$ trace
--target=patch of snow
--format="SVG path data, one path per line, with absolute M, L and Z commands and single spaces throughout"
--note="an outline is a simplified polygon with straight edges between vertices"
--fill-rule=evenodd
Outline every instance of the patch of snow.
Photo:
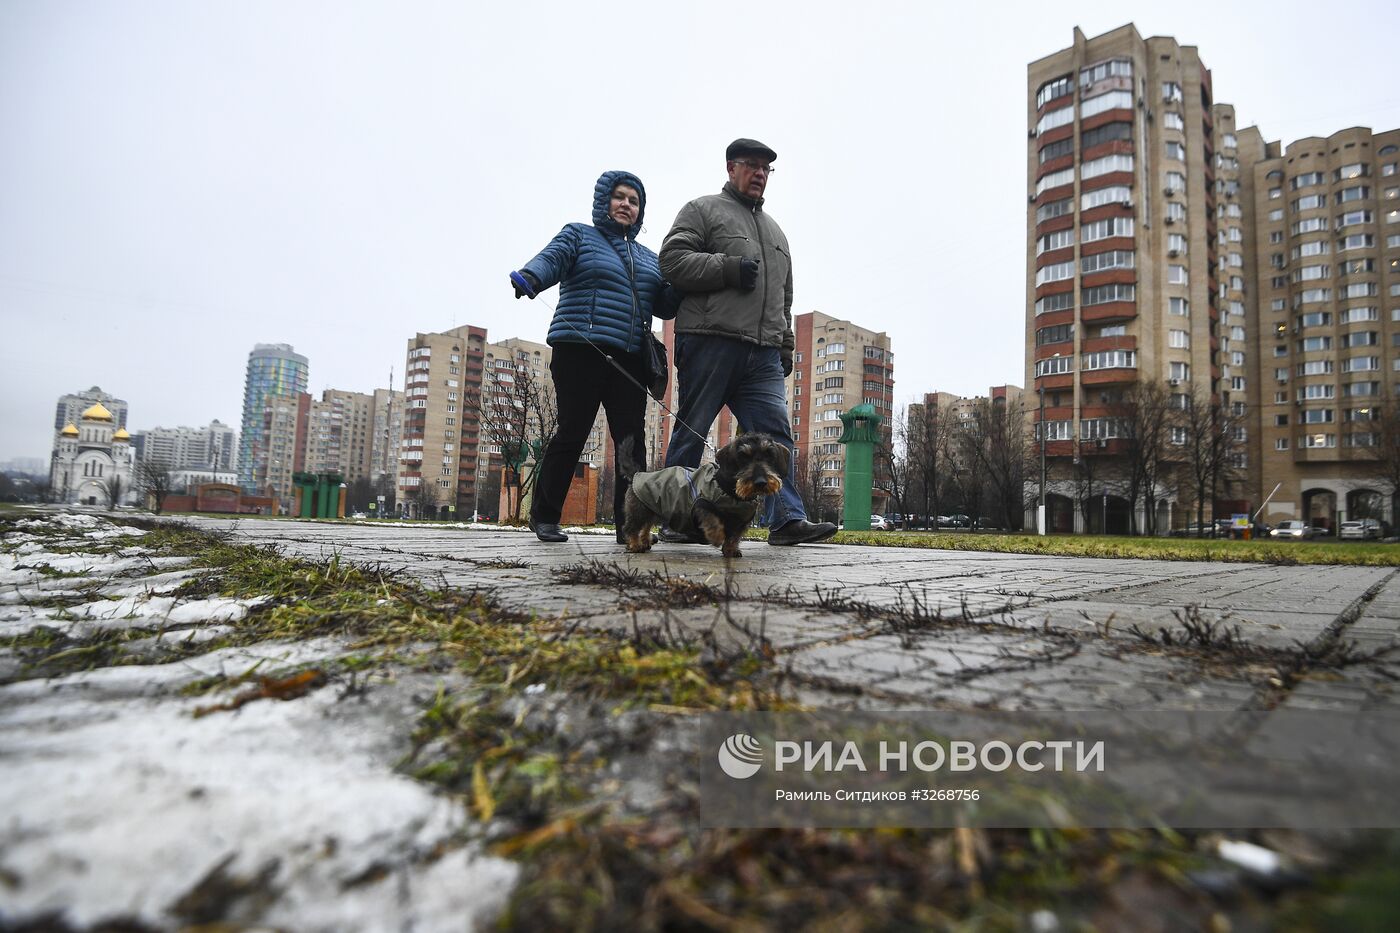
M 461 930 L 484 925 L 501 909 L 519 870 L 513 863 L 458 847 L 468 816 L 459 802 L 393 770 L 433 679 L 414 674 L 397 683 L 373 682 L 366 693 L 342 702 L 334 683 L 295 701 L 260 700 L 195 719 L 192 711 L 214 699 L 170 697 L 168 689 L 207 668 L 246 664 L 257 650 L 231 649 L 177 664 L 100 669 L 50 681 L 28 681 L 0 688 L 0 731 L 6 735 L 6 754 L 0 763 L 7 815 L 0 825 L 0 867 L 18 883 L 6 890 L 8 918 L 21 923 L 55 911 L 69 924 L 84 927 L 123 918 L 158 927 L 180 926 L 172 907 L 221 864 L 229 877 L 249 879 L 268 872 L 263 892 L 272 903 L 237 902 L 224 919 L 309 931 L 363 929 Z M 287 658 L 336 653 L 329 639 L 279 648 Z M 346 887 L 378 866 L 386 877 Z

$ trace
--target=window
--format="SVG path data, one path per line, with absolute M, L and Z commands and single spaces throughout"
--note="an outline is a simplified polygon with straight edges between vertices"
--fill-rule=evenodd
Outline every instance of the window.
M 1271 231 L 1269 234 L 1269 243 L 1274 244 L 1281 243 L 1283 240 L 1283 235 L 1281 231 Z
M 1042 426 L 1044 429 L 1044 436 L 1047 441 L 1066 440 L 1072 440 L 1072 421 L 1047 421 L 1043 425 L 1036 424 L 1036 440 L 1040 439 Z
M 1174 445 L 1183 445 L 1187 443 L 1187 430 L 1183 427 L 1175 426 L 1170 428 L 1169 435 L 1169 442 Z
M 1331 324 L 1331 312 L 1310 312 L 1298 316 L 1296 322 L 1299 327 L 1310 327 L 1327 326 Z
M 1178 264 L 1169 264 L 1167 280 L 1170 284 L 1189 285 L 1186 266 Z
M 1115 90 L 1082 101 L 1080 108 L 1081 118 L 1085 118 L 1114 109 L 1121 109 L 1132 110 L 1134 105 L 1132 91 Z
M 1272 299 L 1270 303 L 1270 308 L 1272 311 L 1281 312 L 1285 310 L 1286 304 L 1285 300 L 1281 298 L 1277 299 Z
M 1036 315 L 1049 312 L 1068 309 L 1074 307 L 1074 299 L 1073 292 L 1066 292 L 1057 294 L 1045 296 L 1037 300 L 1035 306 Z
M 1105 337 L 1126 336 L 1126 325 L 1107 325 L 1099 327 L 1096 332 L 1096 336 L 1101 338 Z M 1396 335 L 1400 338 L 1400 333 Z
M 1330 249 L 1328 241 L 1322 240 L 1317 241 L 1307 242 L 1294 247 L 1291 251 L 1292 258 L 1296 260 L 1300 258 L 1326 254 Z
M 1369 166 L 1363 163 L 1353 163 L 1342 167 L 1333 172 L 1333 181 L 1338 182 L 1368 176 L 1369 174 Z
M 1294 272 L 1291 278 L 1293 282 L 1312 281 L 1328 278 L 1330 275 L 1330 266 L 1325 264 L 1315 264 L 1301 267 Z
M 1380 358 L 1374 357 L 1360 357 L 1350 358 L 1342 361 L 1341 373 L 1380 371 Z
M 1343 349 L 1348 348 L 1379 345 L 1379 334 L 1375 331 L 1361 331 L 1345 334 L 1340 338 L 1340 345 Z
M 1061 157 L 1071 155 L 1074 149 L 1074 141 L 1072 137 L 1047 144 L 1040 149 L 1038 154 L 1040 164 Z
M 1116 368 L 1136 368 L 1136 352 L 1129 350 L 1114 350 L 1083 354 L 1083 371 Z
M 1277 368 L 1274 370 L 1275 378 L 1280 382 L 1287 382 L 1289 377 L 1288 369 L 1286 368 Z
M 1074 274 L 1074 263 L 1070 261 L 1048 265 L 1037 270 L 1036 279 L 1036 286 L 1050 282 L 1060 281 L 1072 278 Z
M 1230 381 L 1230 386 L 1233 391 L 1244 391 L 1246 386 L 1244 377 L 1240 377 L 1232 377 Z
M 1086 162 L 1081 167 L 1081 178 L 1085 180 L 1113 172 L 1132 172 L 1134 163 L 1132 155 L 1113 154 Z
M 1063 324 L 1039 329 L 1036 333 L 1036 345 L 1041 346 L 1049 344 L 1073 341 L 1074 324 Z
M 1184 174 L 1173 171 L 1166 172 L 1165 180 L 1166 192 L 1169 195 L 1184 191 L 1186 182 Z
M 1347 203 L 1366 199 L 1370 197 L 1370 188 L 1367 186 L 1353 186 L 1341 190 L 1336 194 L 1335 199 L 1337 204 Z
M 1326 207 L 1326 196 L 1322 194 L 1314 194 L 1301 197 L 1294 200 L 1291 205 L 1294 212 L 1306 210 L 1317 209 Z
M 1184 121 L 1180 113 L 1173 111 L 1168 111 L 1163 114 L 1162 124 L 1165 129 L 1180 130 L 1184 130 Z
M 1358 383 L 1353 383 L 1343 386 L 1343 397 L 1367 397 L 1379 395 L 1380 387 L 1380 382 L 1362 382 Z
M 1086 150 L 1102 143 L 1113 141 L 1131 140 L 1133 136 L 1131 122 L 1119 122 L 1111 123 L 1085 131 L 1081 135 L 1081 147 Z
M 1049 111 L 1042 116 L 1035 126 L 1037 135 L 1054 128 L 1071 124 L 1074 119 L 1074 106 L 1066 106 L 1061 108 Z
M 1278 199 L 1282 197 L 1283 189 L 1278 187 L 1268 188 L 1268 199 Z
M 1165 158 L 1172 160 L 1185 162 L 1186 157 L 1186 152 L 1185 147 L 1181 142 L 1169 141 L 1165 143 Z
M 1310 400 L 1327 399 L 1331 399 L 1335 397 L 1335 386 L 1329 384 L 1327 385 L 1310 385 L 1302 387 L 1297 390 L 1297 399 L 1305 401 Z
M 1275 440 L 1274 450 L 1285 450 L 1289 449 L 1289 442 L 1287 438 L 1280 438 Z
M 1307 434 L 1299 437 L 1299 445 L 1306 448 L 1332 448 L 1336 446 L 1334 434 Z
M 1168 235 L 1168 249 L 1169 255 L 1180 255 L 1185 253 L 1187 249 L 1187 241 L 1185 236 L 1181 234 L 1172 233 Z
M 1168 368 L 1169 379 L 1181 381 L 1189 381 L 1190 377 L 1190 367 L 1188 363 L 1180 362 L 1170 362 Z
M 1074 181 L 1074 169 L 1068 168 L 1042 176 L 1040 180 L 1035 183 L 1035 191 L 1037 195 L 1052 188 L 1057 188 L 1063 185 L 1067 185 Z
M 1126 59 L 1111 59 L 1083 67 L 1080 71 L 1080 86 L 1086 88 L 1095 83 L 1114 77 L 1131 79 L 1132 69 L 1131 61 Z
M 1068 95 L 1073 92 L 1073 84 L 1072 75 L 1065 75 L 1044 83 L 1037 93 L 1036 105 L 1038 109 L 1051 101 Z
M 1366 210 L 1358 210 L 1341 213 L 1337 218 L 1337 226 L 1339 230 L 1347 226 L 1362 224 L 1369 224 L 1373 222 L 1373 212 Z
M 1074 242 L 1074 232 L 1072 228 L 1065 230 L 1052 232 L 1041 237 L 1037 240 L 1036 254 L 1039 255 L 1045 252 L 1072 246 Z
M 1081 196 L 1081 210 L 1086 210 L 1106 204 L 1115 203 L 1127 205 L 1131 203 L 1131 189 L 1126 186 L 1115 185 L 1084 192 Z
M 1111 269 L 1130 269 L 1134 267 L 1135 254 L 1131 251 L 1123 250 L 1113 250 L 1081 257 L 1081 271 L 1086 274 Z
M 1290 183 L 1292 190 L 1297 190 L 1301 188 L 1306 187 L 1323 184 L 1325 180 L 1323 174 L 1319 172 L 1312 172 L 1298 175 L 1291 179 Z
M 1354 298 L 1375 296 L 1378 291 L 1376 284 L 1363 282 L 1346 285 L 1341 291 L 1341 297 L 1345 299 Z
M 1134 237 L 1134 222 L 1132 217 L 1115 217 L 1086 224 L 1081 227 L 1082 241 L 1086 243 L 1113 237 Z
M 1169 314 L 1189 317 L 1189 302 L 1186 298 L 1173 297 L 1168 299 L 1168 308 Z
M 1093 440 L 1117 438 L 1126 436 L 1120 419 L 1113 418 L 1082 419 L 1080 436 L 1081 440 Z
M 1317 360 L 1298 364 L 1295 371 L 1298 376 L 1324 375 L 1333 373 L 1334 368 L 1332 360 Z
M 1059 356 L 1037 361 L 1035 367 L 1035 377 L 1068 373 L 1073 371 L 1073 356 Z
M 1222 135 L 1222 147 L 1229 149 L 1237 148 L 1237 139 L 1235 135 L 1227 132 Z
M 1162 82 L 1162 100 L 1166 102 L 1178 102 L 1182 100 L 1183 96 L 1181 86 L 1175 82 Z
M 1270 211 L 1269 211 L 1267 216 L 1269 221 L 1274 222 L 1278 222 L 1283 220 L 1283 209 L 1275 209 Z
M 1301 423 L 1308 424 L 1334 423 L 1334 409 L 1306 409 L 1301 414 Z
M 1183 222 L 1186 218 L 1186 210 L 1183 204 L 1176 202 L 1168 202 L 1166 209 L 1166 218 L 1169 223 L 1174 223 Z
M 1331 290 L 1327 288 L 1313 288 L 1303 290 L 1294 296 L 1293 307 L 1296 308 L 1303 304 L 1309 303 L 1326 302 L 1331 300 Z
M 1111 284 L 1082 289 L 1082 302 L 1084 306 L 1088 306 L 1116 302 L 1135 301 L 1135 285 L 1129 284 Z
M 1354 249 L 1367 249 L 1374 248 L 1375 242 L 1373 234 L 1353 234 L 1341 238 L 1338 242 L 1338 247 L 1339 251 L 1344 251 Z
M 1047 203 L 1037 208 L 1036 217 L 1037 223 L 1070 213 L 1072 209 L 1072 198 L 1067 198 Z
M 1297 348 L 1299 352 L 1315 352 L 1319 351 L 1330 350 L 1332 346 L 1332 338 L 1329 336 L 1316 336 L 1314 337 L 1306 337 L 1298 341 Z
M 1190 341 L 1188 332 L 1183 330 L 1169 330 L 1169 346 L 1173 348 L 1186 349 L 1190 348 Z
M 1291 231 L 1294 236 L 1314 232 L 1326 231 L 1328 227 L 1327 219 L 1322 217 L 1316 217 L 1298 221 L 1292 225 Z

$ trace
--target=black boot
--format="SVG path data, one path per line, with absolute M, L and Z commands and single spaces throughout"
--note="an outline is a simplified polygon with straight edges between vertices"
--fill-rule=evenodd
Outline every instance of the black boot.
M 536 535 L 539 541 L 553 543 L 564 542 L 568 541 L 568 536 L 561 531 L 560 526 L 556 523 L 538 523 L 532 515 L 529 519 L 529 527 Z

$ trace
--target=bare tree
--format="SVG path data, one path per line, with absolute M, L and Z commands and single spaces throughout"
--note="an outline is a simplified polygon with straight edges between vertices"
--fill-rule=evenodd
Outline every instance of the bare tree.
M 923 513 L 932 527 L 936 528 L 936 517 L 939 511 L 940 484 L 945 481 L 945 473 L 949 465 L 949 444 L 952 420 L 951 407 L 945 406 L 917 404 L 909 406 L 903 427 L 907 460 L 909 464 L 910 486 L 918 496 L 914 501 L 921 501 Z
M 1372 408 L 1372 446 L 1357 448 L 1373 462 L 1372 476 L 1389 493 L 1391 522 L 1395 525 L 1400 525 L 1400 399 L 1392 399 Z
M 820 453 L 814 444 L 804 450 L 799 448 L 796 455 L 796 464 L 794 470 L 798 486 L 797 491 L 802 500 L 806 513 L 814 520 L 834 520 L 829 516 L 837 510 L 835 506 L 836 498 L 832 490 L 822 485 L 822 472 L 820 464 Z
M 1019 529 L 1024 514 L 1025 500 L 1025 480 L 1030 449 L 1024 430 L 1025 414 L 1019 405 L 999 405 L 988 399 L 978 399 L 971 416 L 960 424 L 964 451 L 968 454 L 973 474 L 984 482 L 994 519 L 1005 529 Z
M 1163 479 L 1168 468 L 1168 445 L 1171 439 L 1171 429 L 1177 425 L 1169 394 L 1165 386 L 1159 382 L 1140 381 L 1124 391 L 1121 399 L 1112 408 L 1122 439 L 1132 533 L 1156 534 L 1156 504 Z M 1142 529 L 1137 527 L 1136 506 L 1140 498 L 1144 504 L 1144 521 Z
M 909 481 L 911 473 L 908 455 L 908 423 L 906 410 L 901 408 L 895 417 L 890 437 L 882 437 L 874 452 L 875 465 L 874 474 L 874 486 L 888 495 L 894 511 L 902 517 L 906 510 Z
M 613 487 L 616 480 L 616 472 L 612 463 L 605 461 L 599 476 L 596 493 L 596 513 L 600 520 L 611 520 L 617 518 L 613 515 L 614 507 Z
M 475 405 L 480 421 L 480 435 L 485 442 L 498 446 L 507 461 L 511 485 L 517 489 L 517 494 L 511 497 L 509 519 L 519 521 L 520 506 L 533 487 L 537 477 L 539 462 L 558 428 L 557 408 L 551 379 L 524 360 L 503 368 L 499 364 L 508 361 L 498 360 L 497 366 L 484 369 L 482 387 L 468 403 Z
M 165 500 L 172 491 L 173 483 L 170 468 L 165 462 L 158 460 L 143 460 L 137 464 L 135 482 L 136 488 L 147 501 L 153 503 L 155 514 L 160 514 L 163 510 Z
M 102 482 L 100 487 L 107 500 L 107 509 L 113 509 L 119 502 L 122 495 L 126 490 L 126 483 L 120 473 L 115 472 Z

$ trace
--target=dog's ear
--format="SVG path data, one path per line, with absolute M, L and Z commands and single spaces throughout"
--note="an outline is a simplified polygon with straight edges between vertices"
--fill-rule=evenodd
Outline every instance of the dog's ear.
M 738 441 L 733 441 L 719 449 L 716 453 L 716 463 L 722 473 L 735 474 L 738 468 L 738 458 L 736 449 L 738 445 Z
M 783 480 L 788 481 L 791 471 L 791 455 L 786 446 L 775 441 L 773 445 L 776 450 L 776 460 Z

